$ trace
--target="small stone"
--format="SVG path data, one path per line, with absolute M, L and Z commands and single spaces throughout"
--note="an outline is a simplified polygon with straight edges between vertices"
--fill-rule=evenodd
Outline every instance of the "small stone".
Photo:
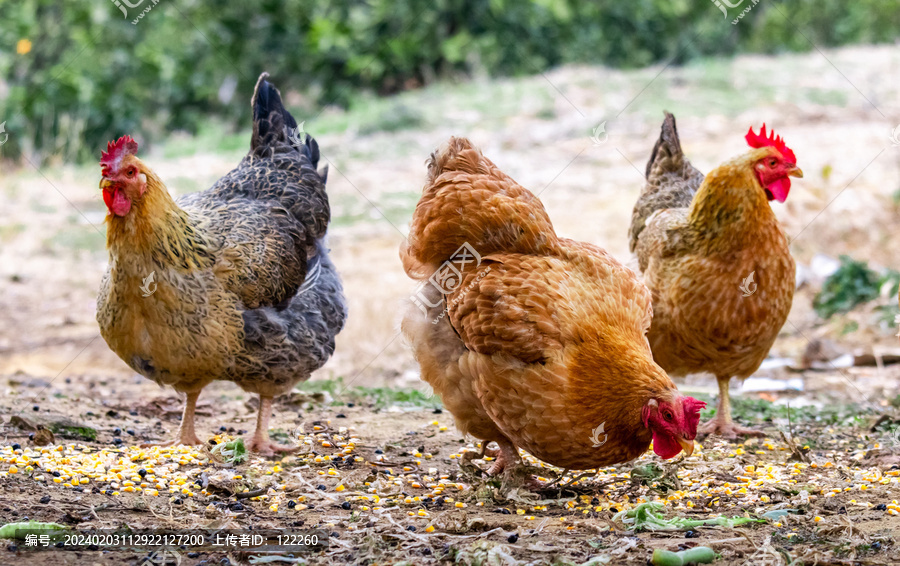
M 341 507 L 345 510 L 350 510 L 351 508 L 351 503 L 346 501 L 342 503 Z
M 507 541 L 511 544 L 513 544 L 517 542 L 519 537 L 518 534 L 514 533 L 507 538 Z
M 42 504 L 46 504 L 50 502 L 51 498 L 49 495 L 45 495 L 40 499 L 40 503 Z

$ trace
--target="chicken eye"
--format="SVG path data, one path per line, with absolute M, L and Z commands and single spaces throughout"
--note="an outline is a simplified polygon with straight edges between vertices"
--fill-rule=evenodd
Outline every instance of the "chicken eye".
M 134 176 L 135 172 L 135 170 L 133 169 L 129 169 L 126 174 L 129 178 Z
M 772 158 L 769 162 L 769 166 L 771 167 L 775 167 L 777 164 L 777 160 L 773 159 Z
M 667 411 L 663 415 L 666 421 L 672 421 L 673 417 L 672 413 Z

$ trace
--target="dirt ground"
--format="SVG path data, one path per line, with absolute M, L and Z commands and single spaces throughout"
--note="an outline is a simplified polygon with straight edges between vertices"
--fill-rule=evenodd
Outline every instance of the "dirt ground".
M 306 117 L 305 130 L 316 136 L 331 170 L 328 186 L 334 212 L 330 243 L 350 301 L 350 318 L 334 357 L 294 398 L 280 401 L 273 422 L 276 431 L 304 448 L 281 462 L 254 458 L 234 466 L 206 449 L 180 452 L 136 448 L 141 442 L 162 440 L 178 427 L 179 399 L 131 372 L 106 346 L 94 322 L 95 295 L 106 264 L 102 204 L 95 165 L 5 169 L 0 188 L 0 377 L 0 435 L 0 524 L 28 519 L 59 522 L 77 530 L 128 528 L 293 528 L 323 533 L 328 547 L 296 554 L 309 564 L 645 564 L 654 549 L 709 545 L 722 556 L 716 564 L 900 564 L 895 557 L 900 507 L 896 406 L 900 366 L 880 362 L 897 347 L 896 327 L 879 318 L 877 307 L 897 302 L 889 296 L 829 321 L 820 320 L 810 305 L 822 282 L 815 262 L 847 254 L 879 270 L 900 265 L 900 153 L 890 136 L 900 122 L 900 50 L 889 46 L 849 48 L 810 54 L 700 61 L 684 67 L 618 71 L 595 67 L 564 68 L 533 77 L 442 84 L 342 111 L 330 108 Z M 742 444 L 707 438 L 694 455 L 647 474 L 653 455 L 565 486 L 571 475 L 537 495 L 484 477 L 459 455 L 477 448 L 455 430 L 451 418 L 420 384 L 414 360 L 399 335 L 398 306 L 414 290 L 396 256 L 423 181 L 426 156 L 449 135 L 467 135 L 521 184 L 539 193 L 560 235 L 597 243 L 631 265 L 626 236 L 631 209 L 643 182 L 641 175 L 665 108 L 676 114 L 685 152 L 703 172 L 743 151 L 746 128 L 766 121 L 790 142 L 805 173 L 784 205 L 773 205 L 790 236 L 802 277 L 791 315 L 765 367 L 757 373 L 800 391 L 770 386 L 754 393 L 733 385 L 739 419 L 765 428 L 769 438 Z M 237 163 L 250 133 L 212 131 L 194 138 L 176 132 L 165 146 L 151 148 L 145 157 L 176 195 L 205 188 Z M 166 555 L 124 551 L 28 551 L 20 541 L 0 553 L 0 564 L 29 562 L 37 564 L 244 564 L 252 561 L 245 551 L 179 552 Z M 231 383 L 215 383 L 203 391 L 198 426 L 202 437 L 226 442 L 254 425 L 253 401 Z M 658 499 L 669 518 L 756 517 L 779 509 L 790 514 L 736 527 L 704 526 L 669 532 L 633 532 L 615 513 Z M 875 365 L 794 371 L 810 344 L 821 340 L 840 353 L 874 354 Z M 49 446 L 36 446 L 17 416 L 32 424 L 70 422 Z M 707 375 L 679 382 L 684 391 L 713 400 L 715 382 Z M 550 482 L 560 470 L 538 472 Z

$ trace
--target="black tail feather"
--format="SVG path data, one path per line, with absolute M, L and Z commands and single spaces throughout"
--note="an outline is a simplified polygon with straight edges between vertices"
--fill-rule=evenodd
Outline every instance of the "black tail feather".
M 682 154 L 682 150 L 676 124 L 675 117 L 670 112 L 665 112 L 665 118 L 661 128 L 660 136 L 654 146 L 646 167 L 645 177 L 649 177 L 654 165 L 658 159 L 665 157 L 671 157 Z
M 259 150 L 273 150 L 278 144 L 292 147 L 304 154 L 310 159 L 313 167 L 318 168 L 320 153 L 317 141 L 307 133 L 303 141 L 298 140 L 298 123 L 288 110 L 284 107 L 280 93 L 276 87 L 268 81 L 269 73 L 263 72 L 259 78 L 251 101 L 254 125 L 251 141 L 251 152 L 255 153 Z M 327 168 L 322 176 L 324 181 L 327 172 Z

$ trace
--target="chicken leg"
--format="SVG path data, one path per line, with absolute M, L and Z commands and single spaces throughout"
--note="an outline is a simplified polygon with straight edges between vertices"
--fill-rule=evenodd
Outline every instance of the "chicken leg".
M 748 436 L 764 436 L 764 433 L 755 429 L 742 427 L 734 424 L 731 415 L 731 406 L 729 392 L 729 388 L 730 376 L 726 377 L 717 376 L 719 391 L 719 395 L 716 414 L 712 419 L 699 427 L 698 432 L 706 435 L 717 434 L 728 439 L 734 439 L 741 435 Z
M 273 397 L 260 396 L 259 410 L 256 428 L 252 437 L 246 446 L 249 451 L 257 453 L 264 456 L 271 456 L 277 453 L 286 453 L 293 452 L 299 449 L 298 447 L 278 444 L 271 441 L 268 435 L 268 424 L 271 416 Z
M 142 444 L 142 447 L 148 447 L 157 446 L 162 447 L 180 444 L 187 445 L 199 445 L 203 443 L 197 436 L 195 432 L 195 413 L 197 401 L 200 391 L 188 392 L 187 395 L 177 438 L 169 441 L 158 443 L 148 443 Z

